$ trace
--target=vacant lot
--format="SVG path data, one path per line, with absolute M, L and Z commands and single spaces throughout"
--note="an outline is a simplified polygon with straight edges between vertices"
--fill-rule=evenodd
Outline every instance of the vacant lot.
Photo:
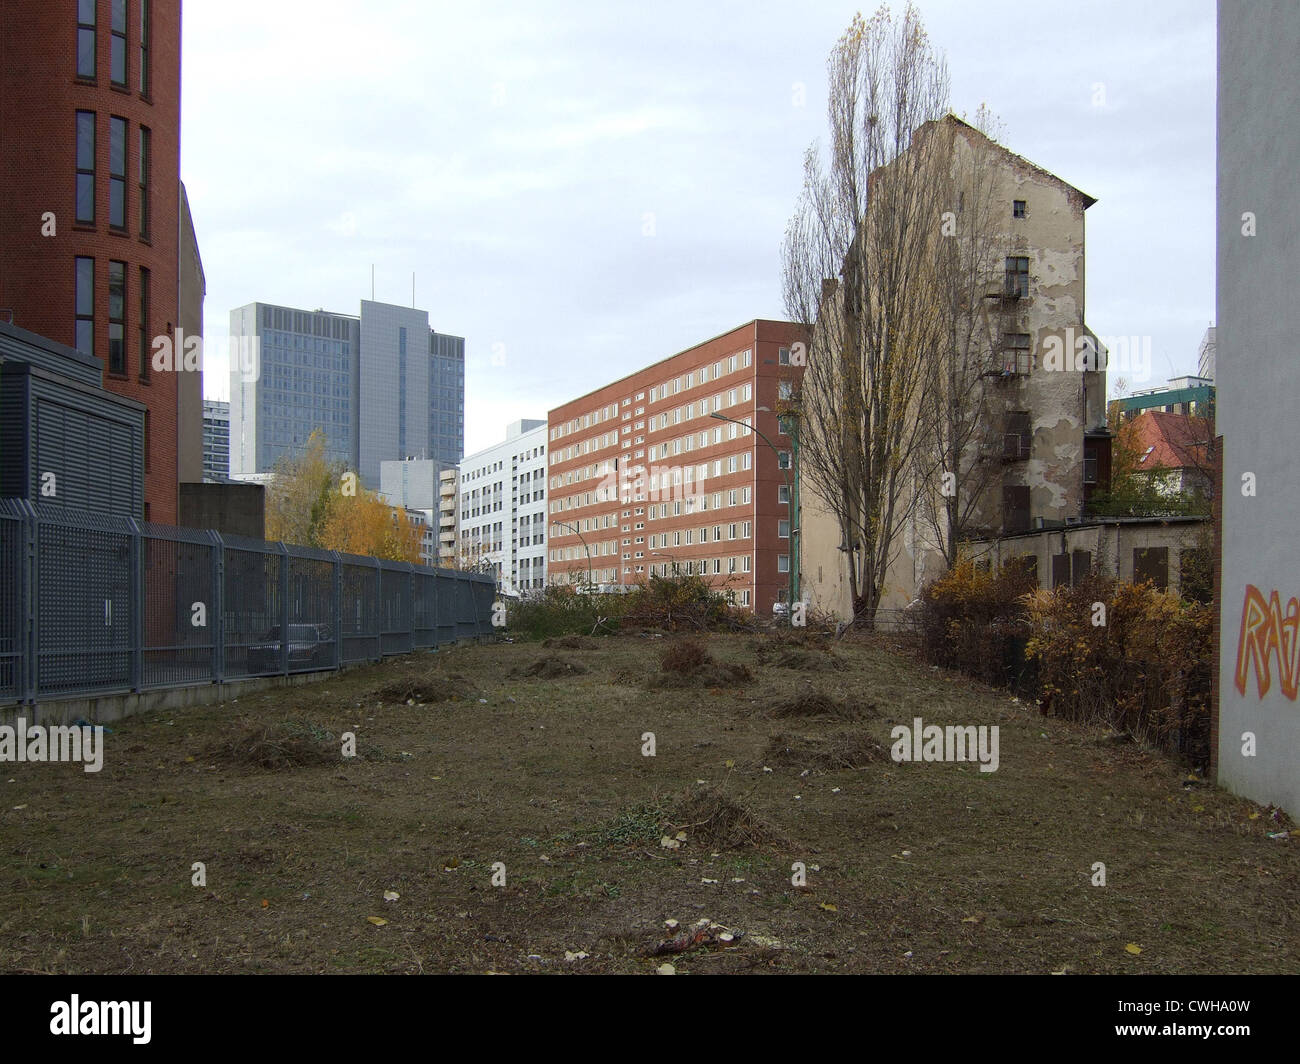
M 418 655 L 224 705 L 132 719 L 112 726 L 102 772 L 88 775 L 78 765 L 0 764 L 0 970 L 56 972 L 653 972 L 667 961 L 679 972 L 1300 972 L 1300 840 L 1283 817 L 1193 780 L 1158 754 L 1041 716 L 1036 708 L 870 645 L 793 648 L 748 636 L 709 638 L 713 660 L 686 677 L 655 675 L 664 638 L 629 636 L 560 646 L 503 643 Z M 1000 767 L 986 774 L 973 764 L 892 762 L 889 729 L 919 716 L 927 723 L 1000 726 Z M 719 924 L 688 948 L 689 929 L 701 919 Z M 342 733 L 355 733 L 357 757 L 341 758 Z M 806 866 L 806 886 L 792 885 L 796 861 Z M 205 865 L 206 885 L 193 885 L 195 861 Z M 1105 886 L 1093 885 L 1095 863 L 1105 863 Z M 642 754 L 652 732 L 656 756 Z

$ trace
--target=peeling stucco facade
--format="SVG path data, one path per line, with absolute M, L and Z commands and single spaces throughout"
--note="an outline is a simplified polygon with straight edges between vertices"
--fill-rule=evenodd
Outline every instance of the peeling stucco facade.
M 1000 445 L 985 451 L 980 460 L 993 465 L 973 522 L 986 536 L 1028 531 L 1044 522 L 1062 522 L 1082 516 L 1085 499 L 1085 442 L 1089 432 L 1103 438 L 1106 424 L 1104 356 L 1098 356 L 1085 320 L 1085 211 L 1095 200 L 1051 174 L 1001 147 L 995 149 L 994 204 L 1006 257 L 1028 258 L 1026 294 L 1009 297 L 1001 260 L 978 313 L 990 316 L 993 335 L 1029 335 L 1028 363 L 1000 343 L 987 356 L 996 371 L 989 389 L 988 407 L 994 440 L 1001 443 L 1011 414 L 1027 415 L 1028 448 L 1017 445 L 1011 459 Z M 805 481 L 801 501 L 803 599 L 844 619 L 852 615 L 844 538 L 832 511 Z M 899 609 L 915 598 L 924 583 L 940 574 L 946 567 L 932 528 L 918 512 L 900 525 L 879 608 Z M 957 151 L 969 150 L 969 139 L 983 135 L 951 118 L 958 128 Z M 938 485 L 925 484 L 912 489 L 938 492 Z M 1009 512 L 1008 489 L 1015 507 Z

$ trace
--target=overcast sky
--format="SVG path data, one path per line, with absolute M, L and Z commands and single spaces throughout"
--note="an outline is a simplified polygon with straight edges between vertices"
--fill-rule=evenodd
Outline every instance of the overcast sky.
M 409 305 L 428 310 L 433 328 L 466 337 L 466 454 L 495 443 L 509 420 L 537 416 L 577 395 L 757 317 L 783 318 L 779 246 L 800 187 L 802 154 L 825 130 L 825 58 L 858 7 L 835 1 L 595 3 L 585 0 L 508 4 L 333 0 L 191 0 L 184 7 L 182 164 L 206 274 L 207 396 L 228 398 L 223 351 L 230 309 L 255 300 L 356 314 L 372 288 L 380 301 Z M 949 59 L 953 111 L 972 113 L 985 102 L 1005 124 L 1005 145 L 1099 200 L 1087 213 L 1087 322 L 1099 336 L 1150 336 L 1153 362 L 1149 387 L 1196 369 L 1196 348 L 1214 309 L 1214 161 L 1215 9 L 1213 0 L 1091 1 L 924 0 L 919 6 L 931 38 Z

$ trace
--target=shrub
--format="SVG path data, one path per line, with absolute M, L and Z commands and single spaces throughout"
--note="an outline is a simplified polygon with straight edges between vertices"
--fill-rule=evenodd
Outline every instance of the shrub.
M 1075 585 L 1049 591 L 1036 588 L 1026 572 L 1006 567 L 999 573 L 979 572 L 967 561 L 931 584 L 922 595 L 922 655 L 932 664 L 955 668 L 986 682 L 1009 685 L 1041 701 L 1044 711 L 1068 719 L 1102 725 L 1143 740 L 1200 766 L 1208 765 L 1212 606 L 1188 602 L 1146 584 L 1121 583 L 1095 574 Z

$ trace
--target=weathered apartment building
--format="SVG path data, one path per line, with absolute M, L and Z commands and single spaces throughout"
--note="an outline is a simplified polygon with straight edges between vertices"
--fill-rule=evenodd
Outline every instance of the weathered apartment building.
M 951 115 L 941 121 L 952 129 L 954 152 L 980 151 L 992 163 L 990 200 L 1001 251 L 980 288 L 980 306 L 969 309 L 987 321 L 984 386 L 979 390 L 991 431 L 968 461 L 986 463 L 988 473 L 968 533 L 985 539 L 1020 533 L 1052 523 L 1080 521 L 1087 498 L 1106 474 L 1110 454 L 1105 401 L 1105 353 L 1085 323 L 1085 211 L 1096 201 L 1060 178 L 995 143 Z M 805 480 L 802 501 L 803 599 L 846 618 L 852 615 L 843 534 L 830 509 Z M 934 529 L 908 497 L 880 603 L 882 609 L 899 609 L 913 600 L 922 586 L 944 570 L 944 559 Z M 936 478 L 914 478 L 910 492 L 929 492 L 934 506 L 943 487 Z
M 789 385 L 791 346 L 804 336 L 801 327 L 790 322 L 754 320 L 551 410 L 548 420 L 548 582 L 595 586 L 603 590 L 625 590 L 655 575 L 700 575 L 741 605 L 765 614 L 786 597 L 792 563 L 790 481 L 793 448 L 775 413 Z

